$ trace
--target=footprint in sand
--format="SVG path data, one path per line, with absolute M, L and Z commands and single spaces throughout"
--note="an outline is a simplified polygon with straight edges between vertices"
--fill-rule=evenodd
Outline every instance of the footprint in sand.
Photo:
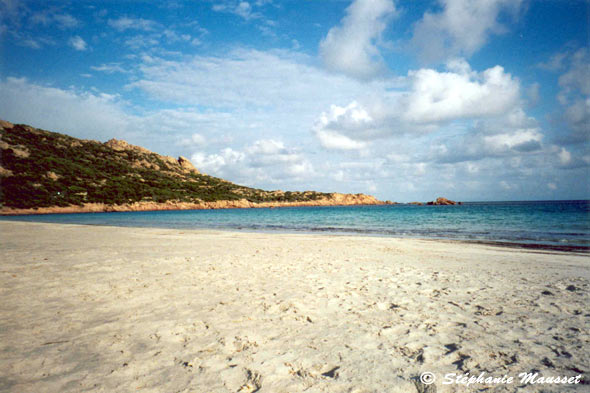
M 254 393 L 260 390 L 262 386 L 262 378 L 260 374 L 251 370 L 246 369 L 246 381 L 239 389 L 236 393 Z

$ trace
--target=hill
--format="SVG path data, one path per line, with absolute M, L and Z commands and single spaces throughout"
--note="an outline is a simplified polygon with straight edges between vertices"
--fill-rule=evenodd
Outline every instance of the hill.
M 113 139 L 105 143 L 91 140 L 82 140 L 62 134 L 38 129 L 25 125 L 16 125 L 0 120 L 0 214 L 108 211 L 157 210 L 244 207 L 265 207 L 282 206 L 384 204 L 371 196 L 359 194 L 324 193 L 311 191 L 299 192 L 267 191 L 238 185 L 225 180 L 201 173 L 184 157 L 175 158 L 158 154 L 141 147 L 131 145 L 124 141 Z

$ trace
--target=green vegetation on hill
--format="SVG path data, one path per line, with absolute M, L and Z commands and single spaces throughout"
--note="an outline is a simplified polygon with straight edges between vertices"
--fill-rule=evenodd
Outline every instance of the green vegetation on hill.
M 27 126 L 0 122 L 0 204 L 7 207 L 22 208 L 80 205 L 87 203 L 124 204 L 143 201 L 164 202 L 172 201 L 187 202 L 204 202 L 245 199 L 252 202 L 294 201 L 314 201 L 330 194 L 311 192 L 272 192 L 241 186 L 188 169 L 170 157 L 165 157 L 125 143 L 126 147 L 111 148 L 108 144 L 75 138 L 61 134 L 37 129 Z

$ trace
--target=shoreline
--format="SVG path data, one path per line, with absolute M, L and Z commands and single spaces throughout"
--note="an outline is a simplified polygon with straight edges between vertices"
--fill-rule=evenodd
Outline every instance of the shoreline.
M 208 227 L 182 228 L 150 226 L 116 225 L 84 223 L 65 223 L 38 221 L 10 220 L 15 215 L 8 215 L 0 219 L 0 223 L 5 222 L 45 224 L 52 225 L 64 225 L 117 228 L 155 229 L 198 232 L 206 232 L 258 234 L 279 235 L 298 235 L 346 237 L 373 238 L 377 238 L 403 240 L 411 240 L 439 242 L 444 242 L 452 244 L 477 245 L 489 246 L 501 248 L 521 250 L 529 252 L 557 252 L 575 255 L 586 255 L 590 254 L 590 246 L 513 242 L 501 240 L 496 241 L 492 240 L 472 239 L 459 239 L 439 237 L 409 237 L 399 236 L 380 233 L 371 233 L 336 231 L 281 229 L 222 228 Z
M 425 371 L 435 374 L 438 393 L 459 393 L 490 388 L 496 392 L 513 392 L 516 385 L 442 385 L 443 376 L 449 373 L 498 376 L 514 376 L 534 370 L 544 376 L 580 377 L 581 384 L 567 386 L 567 391 L 580 392 L 587 390 L 590 355 L 585 349 L 590 341 L 587 306 L 590 301 L 590 267 L 587 256 L 556 252 L 532 253 L 525 250 L 439 241 L 351 236 L 231 232 L 227 231 L 138 228 L 0 221 L 2 257 L 0 272 L 2 303 L 0 307 L 0 390 L 25 392 L 180 391 L 237 392 L 380 392 L 417 393 L 413 379 Z M 564 385 L 543 385 L 544 392 L 562 392 Z M 539 385 L 526 385 L 522 390 L 535 392 Z
M 112 205 L 101 203 L 89 203 L 81 206 L 73 205 L 61 207 L 57 206 L 33 208 L 22 208 L 0 207 L 0 216 L 59 214 L 73 214 L 119 212 L 148 211 L 202 210 L 230 209 L 273 208 L 311 206 L 358 206 L 391 205 L 396 202 L 382 201 L 378 200 L 372 196 L 363 194 L 350 194 L 332 193 L 330 198 L 307 201 L 281 202 L 251 202 L 245 199 L 235 200 L 222 200 L 218 201 L 193 203 L 185 202 L 167 202 L 163 203 L 151 202 L 140 202 L 118 205 Z

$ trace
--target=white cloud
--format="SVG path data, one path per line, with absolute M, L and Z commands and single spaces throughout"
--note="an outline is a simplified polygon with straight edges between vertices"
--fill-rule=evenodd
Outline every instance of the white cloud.
M 328 149 L 337 150 L 362 150 L 367 148 L 367 143 L 355 140 L 352 139 L 335 131 L 319 129 L 315 131 L 318 138 L 322 146 Z
M 463 60 L 454 60 L 447 65 L 448 72 L 441 72 L 431 69 L 421 69 L 417 71 L 410 71 L 406 81 L 407 90 L 392 94 L 381 91 L 375 96 L 369 97 L 361 104 L 355 101 L 346 106 L 332 105 L 330 110 L 322 113 L 317 120 L 313 129 L 323 147 L 338 150 L 364 150 L 368 141 L 403 134 L 418 135 L 434 132 L 445 124 L 464 119 L 491 119 L 480 125 L 488 128 L 491 133 L 501 133 L 493 127 L 508 127 L 512 129 L 536 128 L 536 122 L 526 116 L 520 107 L 521 103 L 519 82 L 499 66 L 494 67 L 479 73 L 471 70 L 469 64 Z
M 249 158 L 249 165 L 253 167 L 266 167 L 284 164 L 297 164 L 303 160 L 301 155 L 297 152 L 286 148 L 283 142 L 270 139 L 266 140 L 258 140 L 251 145 L 245 148 L 245 152 Z
M 185 147 L 194 151 L 195 148 L 204 148 L 208 143 L 207 138 L 199 133 L 195 133 L 187 137 L 180 137 L 178 141 L 178 145 Z
M 544 137 L 536 121 L 524 112 L 519 82 L 499 66 L 476 72 L 463 60 L 449 61 L 446 71 L 419 70 L 409 74 L 407 78 L 380 79 L 364 82 L 324 71 L 312 65 L 313 59 L 295 52 L 275 51 L 235 50 L 222 57 L 198 56 L 170 59 L 145 56 L 138 64 L 138 78 L 128 86 L 139 89 L 151 99 L 183 108 L 160 111 L 143 119 L 142 124 L 150 122 L 165 136 L 172 137 L 200 169 L 207 173 L 247 185 L 264 188 L 310 188 L 356 192 L 366 190 L 366 180 L 372 178 L 381 194 L 390 198 L 405 194 L 414 199 L 425 190 L 451 191 L 450 185 L 476 193 L 486 187 L 495 189 L 501 180 L 523 187 L 523 179 L 533 179 L 527 187 L 537 187 L 550 181 L 560 163 L 556 153 L 543 145 Z M 372 162 L 376 166 L 358 167 L 338 167 L 339 160 L 350 156 Z M 413 184 L 414 191 L 400 190 L 387 184 Z M 200 134 L 207 142 L 202 146 L 191 139 L 192 134 Z M 430 144 L 439 146 L 437 151 L 425 151 Z M 388 156 L 392 158 L 383 164 L 376 161 Z M 414 185 L 417 175 L 423 179 Z
M 140 34 L 138 35 L 132 36 L 125 39 L 124 44 L 132 49 L 136 50 L 145 48 L 156 47 L 160 45 L 160 34 L 152 34 L 148 35 Z
M 78 20 L 72 16 L 68 14 L 54 14 L 54 19 L 58 24 L 61 28 L 73 28 L 78 26 L 79 24 Z
M 301 153 L 286 147 L 283 142 L 271 139 L 263 140 L 256 141 L 242 150 L 238 150 L 227 147 L 217 153 L 209 154 L 197 152 L 192 155 L 191 159 L 195 166 L 204 172 L 212 175 L 230 179 L 243 184 L 251 185 L 263 183 L 272 185 L 289 179 L 293 180 L 314 177 L 314 166 Z
M 537 81 L 529 86 L 527 90 L 528 104 L 529 107 L 533 107 L 536 106 L 540 99 L 540 85 Z
M 54 25 L 61 29 L 73 28 L 78 26 L 80 23 L 76 18 L 69 14 L 65 13 L 58 13 L 46 11 L 47 12 L 42 12 L 34 13 L 30 18 L 30 22 L 34 24 L 38 24 L 42 25 L 46 27 Z
M 196 133 L 191 136 L 191 142 L 196 145 L 201 146 L 205 145 L 206 143 L 206 138 L 201 135 L 201 134 Z
M 20 45 L 28 47 L 32 49 L 40 49 L 41 47 L 40 43 L 36 40 L 29 38 L 25 39 L 24 39 L 19 42 Z
M 581 98 L 576 99 L 566 110 L 564 116 L 566 120 L 570 125 L 584 140 L 588 140 L 590 137 L 590 97 L 585 99 Z
M 246 169 L 244 165 L 245 155 L 244 153 L 236 151 L 230 148 L 225 148 L 218 154 L 207 154 L 200 152 L 193 154 L 191 158 L 192 163 L 200 170 L 211 175 L 222 177 L 227 176 L 233 177 L 233 174 L 229 172 L 235 170 L 239 171 Z
M 332 28 L 320 44 L 320 54 L 327 68 L 360 79 L 370 79 L 384 72 L 385 66 L 378 47 L 383 32 L 387 26 L 387 22 L 396 12 L 394 3 L 390 0 L 356 0 L 346 9 L 346 15 L 338 26 Z
M 590 53 L 586 47 L 575 52 L 570 59 L 570 66 L 566 73 L 560 76 L 559 81 L 559 85 L 566 91 L 563 93 L 568 93 L 572 91 L 579 91 L 582 95 L 590 96 Z
M 550 150 L 544 149 L 543 142 L 544 136 L 535 119 L 526 116 L 520 107 L 500 117 L 474 121 L 470 127 L 456 135 L 437 139 L 432 144 L 426 159 L 441 163 L 448 163 L 475 162 L 490 159 L 507 159 L 510 166 L 519 168 L 522 164 L 522 158 L 533 155 L 553 155 Z
M 125 113 L 121 108 L 121 104 L 116 97 L 103 94 L 94 94 L 38 85 L 30 82 L 23 78 L 7 78 L 0 82 L 0 89 L 3 93 L 0 97 L 0 108 L 2 108 L 2 117 L 12 122 L 19 122 L 54 131 L 67 133 L 74 136 L 84 138 L 98 138 L 109 139 L 115 136 L 115 131 L 119 134 L 124 136 L 128 131 L 128 126 L 134 119 Z
M 122 17 L 115 19 L 109 19 L 107 24 L 120 32 L 131 29 L 131 30 L 135 30 L 152 31 L 159 25 L 157 23 L 151 20 L 140 18 Z
M 535 130 L 516 130 L 515 132 L 492 135 L 483 137 L 484 144 L 488 148 L 490 152 L 499 153 L 514 150 L 524 152 L 534 150 L 539 150 L 541 141 L 543 137 L 542 134 Z
M 257 19 L 263 18 L 261 13 L 254 11 L 254 7 L 261 7 L 265 5 L 270 2 L 263 1 L 259 1 L 252 3 L 245 1 L 224 1 L 226 2 L 215 4 L 212 7 L 213 11 L 230 13 L 241 17 L 246 20 Z
M 234 50 L 224 57 L 204 56 L 194 56 L 175 61 L 151 57 L 147 58 L 138 66 L 142 74 L 137 81 L 130 83 L 129 87 L 137 88 L 162 101 L 178 103 L 184 105 L 197 105 L 235 109 L 253 107 L 272 108 L 291 113 L 298 112 L 301 122 L 310 121 L 309 126 L 320 108 L 333 104 L 336 96 L 339 101 L 350 101 L 367 93 L 367 87 L 361 83 L 342 76 L 330 74 L 310 65 L 313 59 L 298 53 L 282 51 L 265 52 L 253 50 Z M 367 86 L 375 91 L 381 91 L 387 86 L 385 82 L 374 82 Z
M 559 78 L 559 83 L 560 89 L 557 98 L 561 105 L 563 110 L 562 119 L 569 127 L 569 133 L 563 133 L 557 138 L 562 142 L 567 144 L 574 143 L 587 143 L 590 139 L 590 52 L 586 47 L 573 52 L 569 52 L 560 57 L 560 69 L 566 69 Z
M 244 18 L 244 19 L 248 19 L 252 17 L 252 8 L 251 6 L 248 2 L 242 1 L 235 7 L 234 11 L 236 14 Z
M 39 34 L 35 34 L 34 36 L 27 32 L 12 30 L 8 33 L 13 36 L 17 44 L 21 46 L 27 47 L 33 49 L 40 49 L 44 46 L 52 46 L 57 44 L 54 40 L 47 36 Z
M 87 44 L 81 37 L 76 35 L 76 36 L 71 37 L 69 41 L 70 46 L 79 51 L 83 51 L 87 50 Z
M 487 42 L 490 35 L 503 33 L 507 29 L 499 23 L 498 16 L 504 11 L 516 15 L 524 0 L 439 0 L 443 11 L 435 13 L 427 11 L 421 20 L 415 24 L 413 37 L 411 41 L 411 47 L 419 49 L 425 61 L 435 61 L 442 60 L 450 56 L 469 56 L 477 51 Z
M 542 62 L 538 64 L 538 67 L 545 70 L 552 71 L 557 71 L 563 69 L 565 65 L 564 66 L 564 61 L 568 55 L 567 53 L 558 53 L 554 55 L 546 62 Z
M 103 64 L 99 66 L 90 66 L 91 69 L 95 71 L 103 72 L 107 74 L 120 73 L 125 73 L 129 71 L 127 70 L 126 70 L 122 67 L 120 63 L 110 63 L 108 64 Z
M 563 165 L 567 165 L 571 162 L 572 158 L 571 153 L 564 148 L 562 147 L 558 154 L 559 160 L 562 166 Z
M 467 63 L 463 61 L 456 61 L 448 65 L 449 72 L 441 72 L 431 69 L 423 69 L 410 72 L 411 90 L 406 99 L 403 117 L 409 121 L 419 123 L 437 122 L 461 118 L 501 115 L 518 104 L 520 93 L 519 83 L 499 65 L 479 73 L 472 71 Z
M 512 190 L 516 188 L 517 188 L 516 185 L 510 183 L 504 180 L 503 180 L 498 184 L 505 190 Z
M 361 150 L 367 148 L 367 143 L 357 140 L 362 138 L 361 133 L 365 133 L 372 128 L 373 120 L 364 108 L 360 107 L 357 102 L 353 102 L 345 107 L 340 107 L 332 104 L 329 112 L 323 112 L 314 126 L 314 132 L 323 147 L 336 150 Z M 354 135 L 353 138 L 344 135 L 345 133 Z

